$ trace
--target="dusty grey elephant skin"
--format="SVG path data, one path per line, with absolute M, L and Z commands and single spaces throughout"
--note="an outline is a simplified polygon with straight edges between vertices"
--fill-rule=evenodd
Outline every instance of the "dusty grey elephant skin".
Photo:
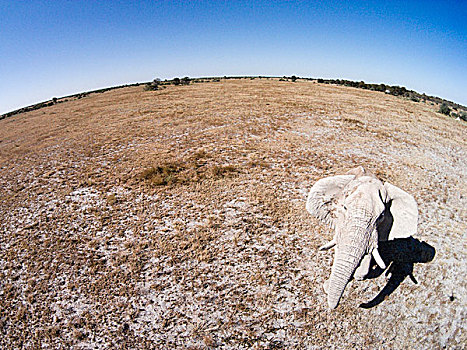
M 319 249 L 325 250 L 335 247 L 335 254 L 330 277 L 324 287 L 327 294 L 327 300 L 329 308 L 333 309 L 337 307 L 347 284 L 354 275 L 356 279 L 366 278 L 370 271 L 370 264 L 372 257 L 382 270 L 386 269 L 386 263 L 378 251 L 379 242 L 410 237 L 416 233 L 418 216 L 417 204 L 412 196 L 390 183 L 383 183 L 372 174 L 361 167 L 357 167 L 346 174 L 324 178 L 316 182 L 310 190 L 306 205 L 308 212 L 330 226 L 334 231 L 334 238 Z

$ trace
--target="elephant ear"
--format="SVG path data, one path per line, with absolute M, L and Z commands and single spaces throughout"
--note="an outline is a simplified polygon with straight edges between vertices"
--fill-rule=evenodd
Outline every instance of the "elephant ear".
M 417 233 L 418 213 L 417 204 L 413 196 L 399 188 L 391 184 L 386 182 L 384 186 L 387 192 L 390 203 L 390 209 L 393 219 L 392 226 L 390 230 L 388 239 L 405 238 Z
M 334 228 L 334 213 L 333 200 L 337 198 L 348 183 L 355 178 L 355 175 L 338 175 L 336 176 L 328 177 L 318 180 L 312 187 L 309 193 L 306 205 L 306 208 L 309 213 L 320 220 L 324 223 Z

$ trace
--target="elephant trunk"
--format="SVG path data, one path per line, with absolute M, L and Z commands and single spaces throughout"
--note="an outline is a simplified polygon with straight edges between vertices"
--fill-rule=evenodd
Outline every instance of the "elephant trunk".
M 337 246 L 328 287 L 328 304 L 329 308 L 333 309 L 337 307 L 341 298 L 345 288 L 358 266 L 368 247 L 369 241 L 367 230 L 363 229 L 358 229 L 348 238 L 352 238 L 347 242 L 343 242 Z

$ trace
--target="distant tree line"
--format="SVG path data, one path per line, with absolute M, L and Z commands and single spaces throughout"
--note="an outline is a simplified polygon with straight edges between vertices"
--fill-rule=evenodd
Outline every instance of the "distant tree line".
M 36 110 L 45 107 L 51 106 L 55 104 L 65 102 L 71 99 L 80 99 L 94 93 L 100 93 L 115 89 L 127 87 L 145 85 L 145 90 L 154 91 L 169 85 L 188 85 L 191 83 L 219 82 L 223 79 L 263 79 L 279 78 L 279 81 L 290 81 L 295 82 L 299 80 L 315 81 L 319 83 L 340 85 L 376 91 L 401 97 L 407 98 L 415 102 L 429 102 L 440 105 L 439 113 L 449 116 L 467 121 L 467 109 L 466 107 L 438 97 L 421 94 L 415 91 L 407 89 L 402 86 L 394 86 L 383 84 L 374 84 L 341 79 L 303 78 L 292 75 L 293 76 L 273 77 L 254 76 L 210 77 L 191 78 L 187 77 L 181 78 L 176 77 L 170 80 L 162 80 L 156 77 L 152 82 L 129 84 L 112 87 L 66 96 L 59 99 L 55 98 L 44 102 L 21 108 L 17 110 L 0 115 L 0 119 L 6 118 L 21 113 Z
M 91 94 L 97 93 L 101 93 L 112 90 L 122 88 L 133 86 L 140 86 L 146 83 L 136 83 L 134 84 L 128 84 L 106 88 L 85 92 L 83 92 L 58 98 L 54 97 L 50 100 L 42 102 L 25 107 L 16 110 L 0 115 L 0 120 L 6 118 L 19 114 L 51 106 L 55 104 L 66 102 L 70 100 L 74 100 L 79 99 L 86 97 Z
M 168 85 L 189 85 L 192 80 L 188 77 L 187 76 L 183 78 L 180 78 L 176 77 L 171 80 L 167 80 L 167 79 L 163 81 L 159 78 L 154 79 L 152 82 L 146 83 L 146 85 L 145 90 L 152 91 L 158 90 L 161 86 Z
M 440 113 L 467 121 L 467 113 L 465 107 L 456 103 L 434 96 L 430 96 L 425 94 L 421 94 L 415 91 L 407 89 L 402 86 L 394 86 L 383 84 L 376 84 L 366 83 L 363 81 L 358 82 L 354 81 L 338 79 L 325 79 L 319 78 L 315 80 L 319 83 L 340 85 L 382 92 L 392 95 L 408 98 L 415 102 L 432 102 L 441 105 L 438 112 Z

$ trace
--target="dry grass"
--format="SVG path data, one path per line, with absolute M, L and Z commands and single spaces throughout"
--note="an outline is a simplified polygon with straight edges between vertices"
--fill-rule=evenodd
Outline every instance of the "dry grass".
M 0 120 L 0 218 L 2 225 L 0 244 L 0 348 L 275 348 L 322 348 L 333 344 L 337 348 L 461 348 L 465 346 L 466 286 L 465 280 L 466 184 L 466 124 L 437 114 L 437 106 L 403 100 L 376 92 L 313 83 L 255 79 L 251 80 L 228 80 L 148 91 L 141 87 L 130 87 L 97 94 Z M 419 286 L 407 280 L 379 306 L 365 311 L 357 305 L 373 298 L 386 283 L 384 278 L 349 284 L 341 306 L 334 312 L 327 311 L 322 285 L 330 270 L 333 254 L 316 251 L 332 235 L 304 212 L 307 189 L 321 177 L 345 171 L 362 163 L 382 178 L 414 194 L 419 204 L 421 217 L 418 238 L 436 247 L 437 255 L 433 263 L 414 266 Z

